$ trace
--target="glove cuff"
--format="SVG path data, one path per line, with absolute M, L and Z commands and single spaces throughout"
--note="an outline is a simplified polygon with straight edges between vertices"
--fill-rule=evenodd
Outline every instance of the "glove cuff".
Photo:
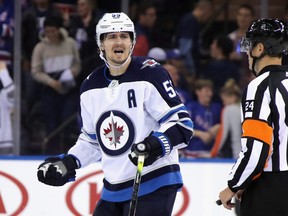
M 146 138 L 144 139 L 145 143 L 148 143 L 149 148 L 150 146 L 150 151 L 154 152 L 157 151 L 158 148 L 159 150 L 158 154 L 159 152 L 160 157 L 162 157 L 166 155 L 170 154 L 171 150 L 172 150 L 172 146 L 168 137 L 164 134 L 160 132 L 154 132 L 154 133 Z
M 62 154 L 58 156 L 61 161 L 62 161 L 65 166 L 67 170 L 74 170 L 79 168 L 77 161 L 77 158 L 73 155 L 67 154 L 69 155 L 63 154 Z

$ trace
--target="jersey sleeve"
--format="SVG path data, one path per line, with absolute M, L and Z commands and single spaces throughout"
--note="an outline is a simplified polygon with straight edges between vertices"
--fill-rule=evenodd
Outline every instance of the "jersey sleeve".
M 93 119 L 89 113 L 86 106 L 83 103 L 80 96 L 80 103 L 81 113 L 82 125 L 81 132 L 76 143 L 68 152 L 68 154 L 74 155 L 79 161 L 80 163 L 80 167 L 84 167 L 88 165 L 101 159 L 102 156 L 101 153 L 95 130 L 93 126 L 93 122 L 92 119 Z
M 147 90 L 145 101 L 145 107 L 151 116 L 159 123 L 160 127 L 157 132 L 164 133 L 169 139 L 173 148 L 181 148 L 186 146 L 192 136 L 193 130 L 193 124 L 188 113 L 186 108 L 182 102 L 179 96 L 175 90 L 169 75 L 167 71 L 160 66 L 155 69 L 157 69 L 156 73 Z
M 271 113 L 270 103 L 271 99 L 267 83 L 266 76 L 256 77 L 249 85 L 247 89 L 244 91 L 242 99 L 242 135 L 241 140 L 242 150 L 236 163 L 233 167 L 229 176 L 228 185 L 231 190 L 235 192 L 241 189 L 245 189 L 249 183 L 259 176 L 267 164 L 268 156 L 269 156 L 272 143 L 272 136 L 273 130 L 269 121 Z

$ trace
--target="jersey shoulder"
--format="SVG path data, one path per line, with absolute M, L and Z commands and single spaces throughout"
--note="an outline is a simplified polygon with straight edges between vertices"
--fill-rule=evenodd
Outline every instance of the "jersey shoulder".
M 130 67 L 127 69 L 132 72 L 128 73 L 135 77 L 135 80 L 144 81 L 145 81 L 149 82 L 153 84 L 156 82 L 160 81 L 164 81 L 168 79 L 170 79 L 170 77 L 166 69 L 159 63 L 154 59 L 150 58 L 142 57 L 133 57 Z
M 106 67 L 107 66 L 102 65 L 102 66 L 97 68 L 88 75 L 84 81 L 82 83 L 80 89 L 80 94 L 81 94 L 86 91 L 97 88 L 103 88 L 107 82 L 107 80 L 104 75 L 104 71 Z

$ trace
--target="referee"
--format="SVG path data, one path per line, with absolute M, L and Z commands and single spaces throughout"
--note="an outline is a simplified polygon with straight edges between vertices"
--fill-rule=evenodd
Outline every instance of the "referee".
M 231 200 L 234 196 L 241 200 L 240 207 L 240 216 L 288 216 L 288 202 L 287 198 L 288 190 L 288 66 L 281 66 L 282 57 L 287 53 L 288 33 L 287 34 L 288 27 L 286 23 L 277 19 L 269 19 L 267 18 L 256 21 L 251 25 L 241 43 L 241 51 L 247 53 L 249 61 L 249 68 L 256 75 L 255 79 L 251 81 L 243 93 L 242 100 L 242 135 L 241 140 L 242 150 L 237 161 L 230 172 L 228 182 L 228 187 L 219 193 L 219 197 L 224 207 L 228 209 L 235 207 Z

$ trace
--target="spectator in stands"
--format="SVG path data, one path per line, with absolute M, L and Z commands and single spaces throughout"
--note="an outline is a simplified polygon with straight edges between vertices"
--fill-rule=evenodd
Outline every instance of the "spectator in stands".
M 0 61 L 4 61 L 6 64 L 11 73 L 12 68 L 13 64 L 12 65 L 13 55 L 13 49 L 14 29 L 14 6 L 13 8 L 14 3 L 8 2 L 1 0 L 0 1 Z
M 77 0 L 77 9 L 76 14 L 71 16 L 66 22 L 67 26 L 65 27 L 69 30 L 69 35 L 75 39 L 77 43 L 77 46 L 79 50 L 81 62 L 81 67 L 82 69 L 79 78 L 79 84 L 92 72 L 90 68 L 95 68 L 104 63 L 101 60 L 97 51 L 97 46 L 95 40 L 95 27 L 99 20 L 103 15 L 101 11 L 95 8 L 95 1 L 93 4 L 91 0 Z
M 212 102 L 213 90 L 213 83 L 209 80 L 201 79 L 195 80 L 195 92 L 197 99 L 187 104 L 187 109 L 193 122 L 194 126 L 194 131 L 192 139 L 190 141 L 188 146 L 180 152 L 180 156 L 187 158 L 195 158 L 202 157 L 208 153 L 209 153 L 213 145 L 219 126 L 220 121 L 221 105 L 217 103 Z
M 154 59 L 161 64 L 164 64 L 167 60 L 167 54 L 165 50 L 163 48 L 159 47 L 154 47 L 150 49 L 147 55 L 147 56 L 152 58 Z
M 191 73 L 195 74 L 198 72 L 200 57 L 200 44 L 199 39 L 200 41 L 199 35 L 201 24 L 207 22 L 210 18 L 213 12 L 213 3 L 209 0 L 200 0 L 196 5 L 193 11 L 183 16 L 177 26 L 175 34 L 175 39 L 176 47 L 178 47 L 180 51 L 180 55 L 184 57 L 184 64 L 187 70 Z
M 221 113 L 221 119 L 220 128 L 217 134 L 216 139 L 210 154 L 211 157 L 232 158 L 237 159 L 241 150 L 241 115 L 240 102 L 241 96 L 241 92 L 240 88 L 233 79 L 229 79 L 221 90 L 220 93 L 222 101 L 224 106 Z
M 220 90 L 224 85 L 227 80 L 231 78 L 238 81 L 240 77 L 239 71 L 237 66 L 234 62 L 229 59 L 229 57 L 233 50 L 233 42 L 229 37 L 224 35 L 219 35 L 221 36 L 216 36 L 212 43 L 210 47 L 210 51 L 212 59 L 210 60 L 201 73 L 201 77 L 204 77 L 211 80 L 213 82 L 215 95 L 214 93 L 213 101 L 222 103 L 219 93 Z
M 180 50 L 176 48 L 172 49 L 170 49 L 166 50 L 167 62 L 175 66 L 181 74 L 185 75 L 192 74 L 188 72 L 184 64 L 184 59 L 180 52 Z
M 240 48 L 240 42 L 242 38 L 243 37 L 244 37 L 247 30 L 253 21 L 255 16 L 255 12 L 253 7 L 249 4 L 241 4 L 238 9 L 236 15 L 237 29 L 232 32 L 228 35 L 231 40 L 233 41 L 234 45 L 234 50 L 231 54 L 230 56 L 233 60 L 234 59 L 238 60 L 243 58 L 243 55 L 241 55 Z M 246 57 L 245 55 L 245 59 L 247 59 Z
M 61 12 L 63 20 L 63 24 L 65 27 L 66 22 L 66 18 L 70 19 L 69 18 L 70 15 L 75 13 L 76 12 L 76 8 L 77 0 L 50 0 L 57 9 Z
M 185 75 L 189 73 L 186 69 L 185 65 L 184 64 L 184 59 L 181 55 L 180 50 L 176 48 L 172 49 L 170 49 L 166 50 L 167 63 L 174 65 L 177 68 L 180 73 L 181 74 L 185 74 Z
M 230 59 L 231 59 L 236 62 L 239 67 L 239 71 L 241 76 L 239 84 L 242 89 L 254 78 L 254 76 L 249 70 L 247 57 L 245 53 L 241 53 L 240 50 L 240 42 L 242 38 L 243 37 L 244 37 L 246 32 L 251 24 L 255 18 L 255 10 L 252 5 L 248 4 L 241 4 L 238 9 L 237 12 L 236 17 L 237 29 L 232 32 L 228 35 L 231 40 L 232 38 L 232 40 L 234 44 L 234 49 L 232 53 L 230 55 Z
M 157 12 L 155 7 L 151 2 L 143 1 L 138 6 L 137 14 L 138 18 L 136 23 L 135 26 L 136 35 L 137 35 L 135 47 L 133 53 L 134 56 L 147 56 L 149 50 L 153 47 L 154 47 L 153 40 L 153 28 L 157 19 Z
M 26 138 L 27 146 L 29 153 L 38 153 L 42 146 L 39 144 L 42 142 L 45 133 L 41 107 L 42 103 L 41 102 L 42 85 L 33 79 L 31 72 L 31 59 L 33 50 L 35 46 L 40 40 L 40 35 L 43 34 L 44 28 L 44 22 L 47 17 L 54 15 L 61 16 L 60 12 L 57 8 L 52 5 L 52 0 L 31 0 L 22 13 L 21 28 L 21 42 L 22 47 L 21 49 L 23 82 L 21 86 L 22 94 L 22 100 L 23 102 L 21 108 L 24 115 L 22 116 L 25 117 L 21 120 L 23 128 L 22 129 L 22 133 L 28 134 Z
M 14 84 L 12 79 L 10 75 L 9 74 L 8 70 L 4 61 L 0 61 L 0 155 L 8 154 L 12 154 L 14 145 L 13 146 L 12 125 L 12 114 L 14 106 Z
M 22 33 L 21 37 L 22 41 L 22 55 L 24 63 L 25 68 L 23 68 L 27 71 L 30 71 L 30 63 L 33 50 L 36 44 L 40 41 L 40 37 L 38 36 L 43 33 L 44 29 L 44 22 L 47 16 L 55 15 L 59 15 L 60 17 L 60 11 L 56 9 L 56 8 L 52 6 L 51 0 L 32 0 L 32 2 L 31 6 L 26 9 L 23 13 L 21 25 L 22 25 Z
M 184 88 L 180 86 L 180 80 L 181 78 L 177 69 L 174 65 L 167 63 L 166 62 L 163 66 L 168 72 L 171 78 L 174 85 L 174 87 L 180 97 L 181 100 L 184 105 L 186 105 L 192 101 L 191 95 L 190 95 L 189 91 Z
M 44 85 L 42 96 L 43 113 L 44 115 L 46 130 L 46 135 L 50 135 L 65 121 L 76 113 L 77 109 L 78 89 L 75 88 L 75 79 L 78 75 L 80 71 L 80 59 L 79 54 L 75 40 L 69 37 L 67 31 L 62 26 L 62 19 L 58 16 L 51 16 L 46 19 L 44 23 L 44 34 L 41 41 L 34 47 L 32 58 L 32 74 L 35 80 Z M 60 145 L 59 134 L 56 135 L 47 144 L 45 153 L 56 154 L 63 151 Z M 75 140 L 71 140 L 69 136 L 73 133 L 71 130 L 77 128 L 77 123 L 75 119 L 75 124 L 70 123 L 64 134 L 64 148 L 69 148 Z
M 180 53 L 179 49 L 175 48 L 174 49 L 170 49 L 166 50 L 166 54 L 167 58 L 166 63 L 173 65 L 175 67 L 176 67 L 179 77 L 178 85 L 183 89 L 186 89 L 192 97 L 193 93 L 194 89 L 193 89 L 195 78 L 195 76 L 187 71 L 187 70 L 184 64 L 184 60 Z

